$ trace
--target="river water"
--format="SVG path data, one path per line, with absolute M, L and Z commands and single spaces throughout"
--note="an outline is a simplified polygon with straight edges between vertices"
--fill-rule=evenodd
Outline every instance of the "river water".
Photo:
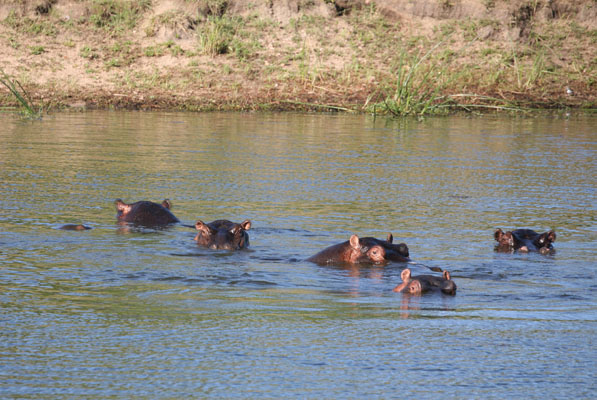
M 11 114 L 0 114 L 0 397 L 33 399 L 298 398 L 534 398 L 597 398 L 597 211 L 597 115 L 455 117 L 389 121 L 368 116 L 291 114 L 87 112 L 51 114 L 40 121 L 26 122 Z M 406 263 L 356 268 L 321 267 L 303 260 L 325 247 L 348 239 L 351 234 L 384 238 L 389 232 L 410 247 L 413 274 L 428 273 L 430 266 L 449 270 L 458 287 L 457 295 L 430 294 L 417 297 L 392 292 Z M 252 220 L 250 250 L 237 252 L 213 251 L 196 247 L 194 229 L 178 225 L 164 230 L 124 229 L 116 224 L 114 199 L 127 201 L 171 199 L 175 215 L 186 224 L 217 219 Z M 495 253 L 494 229 L 556 230 L 555 255 Z M 94 229 L 77 232 L 56 229 L 64 223 L 84 223 Z

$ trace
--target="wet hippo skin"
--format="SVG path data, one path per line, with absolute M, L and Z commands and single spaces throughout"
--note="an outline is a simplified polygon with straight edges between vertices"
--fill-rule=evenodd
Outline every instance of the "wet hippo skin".
M 498 243 L 495 248 L 498 252 L 511 252 L 515 251 L 526 252 L 538 252 L 542 254 L 548 254 L 555 251 L 552 244 L 556 239 L 556 233 L 552 230 L 540 234 L 530 229 L 519 229 L 504 232 L 499 228 L 494 231 L 494 238 Z
M 243 249 L 249 246 L 249 236 L 247 232 L 251 227 L 251 221 L 246 220 L 241 223 L 235 223 L 228 220 L 217 220 L 206 224 L 200 220 L 194 225 L 198 231 L 195 240 L 198 245 L 212 249 L 235 250 Z
M 411 270 L 407 268 L 402 271 L 401 276 L 403 282 L 395 287 L 392 291 L 399 292 L 404 292 L 416 295 L 419 295 L 434 290 L 438 290 L 446 294 L 455 295 L 457 287 L 455 283 L 451 280 L 451 274 L 447 271 L 443 271 L 442 277 L 431 275 L 423 275 L 411 276 Z
M 140 201 L 128 204 L 123 202 L 121 199 L 116 199 L 115 204 L 117 211 L 117 218 L 119 222 L 151 227 L 152 226 L 163 226 L 179 222 L 178 218 L 175 217 L 170 210 L 172 206 L 171 202 L 166 199 L 160 204 L 149 201 Z
M 360 238 L 356 235 L 352 235 L 349 240 L 341 243 L 330 246 L 310 257 L 306 260 L 321 265 L 346 263 L 350 264 L 369 263 L 382 263 L 387 261 L 385 257 L 386 253 L 384 247 L 380 244 L 378 239 L 368 237 Z

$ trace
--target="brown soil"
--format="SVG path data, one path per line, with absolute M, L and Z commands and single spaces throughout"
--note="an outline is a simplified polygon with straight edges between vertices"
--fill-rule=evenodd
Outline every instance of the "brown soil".
M 51 107 L 228 110 L 350 109 L 358 112 L 394 93 L 398 72 L 424 66 L 427 75 L 417 77 L 420 90 L 436 83 L 441 95 L 457 95 L 460 101 L 485 105 L 507 100 L 511 104 L 544 108 L 565 107 L 597 107 L 597 3 L 593 0 L 535 0 L 526 2 L 503 0 L 264 0 L 5 0 L 0 5 L 0 68 L 10 77 L 19 80 L 36 101 Z M 0 89 L 0 106 L 16 105 L 15 100 L 2 85 Z M 418 66 L 417 61 L 437 44 L 441 43 Z

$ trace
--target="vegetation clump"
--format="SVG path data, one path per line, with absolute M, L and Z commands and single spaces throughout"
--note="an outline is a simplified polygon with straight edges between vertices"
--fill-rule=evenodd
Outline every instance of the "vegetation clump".
M 31 98 L 27 91 L 23 87 L 19 81 L 11 77 L 0 68 L 0 84 L 7 88 L 17 101 L 19 105 L 20 111 L 23 116 L 30 119 L 40 119 L 42 115 L 43 109 L 42 107 L 35 107 Z
M 151 4 L 151 0 L 142 0 L 138 1 L 128 0 L 93 0 L 91 7 L 91 14 L 88 20 L 95 26 L 110 31 L 121 33 L 127 30 L 133 29 L 144 12 L 150 8 Z

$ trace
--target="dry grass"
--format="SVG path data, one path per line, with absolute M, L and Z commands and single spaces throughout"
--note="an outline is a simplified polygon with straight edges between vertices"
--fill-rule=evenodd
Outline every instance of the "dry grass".
M 569 14 L 555 19 L 523 20 L 524 14 L 505 14 L 507 19 L 486 18 L 451 20 L 420 18 L 407 14 L 395 19 L 387 10 L 380 11 L 374 4 L 337 13 L 332 5 L 324 0 L 302 2 L 299 11 L 283 13 L 271 2 L 235 2 L 235 9 L 225 0 L 157 0 L 137 2 L 122 0 L 73 0 L 52 4 L 42 13 L 36 11 L 32 1 L 0 4 L 0 52 L 4 55 L 0 65 L 13 76 L 17 76 L 34 98 L 46 100 L 59 105 L 84 104 L 88 107 L 215 109 L 346 109 L 358 111 L 390 109 L 410 108 L 417 104 L 426 112 L 431 109 L 442 111 L 455 104 L 495 106 L 544 107 L 597 107 L 597 30 Z M 487 16 L 499 15 L 499 8 L 510 4 L 478 1 L 492 10 Z M 8 92 L 0 92 L 2 104 L 15 104 L 15 98 Z M 566 94 L 565 87 L 573 88 L 574 96 Z M 441 13 L 449 14 L 450 9 L 440 8 Z M 429 52 L 438 43 L 442 44 Z

